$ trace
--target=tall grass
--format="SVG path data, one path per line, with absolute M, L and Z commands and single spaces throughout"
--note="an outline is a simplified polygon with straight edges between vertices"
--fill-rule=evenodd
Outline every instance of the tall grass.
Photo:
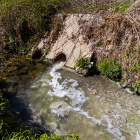
M 65 0 L 17 0 L 10 0 L 4 1 L 2 0 L 0 4 L 0 25 L 4 31 L 5 29 L 6 31 L 4 35 L 5 36 L 0 36 L 1 40 L 6 43 L 3 47 L 13 50 L 16 52 L 20 50 L 18 49 L 24 46 L 26 49 L 30 49 L 32 43 L 37 41 L 46 31 L 50 31 L 50 26 L 52 17 L 62 8 L 62 4 Z
M 103 60 L 97 63 L 97 67 L 98 69 L 101 73 L 102 74 L 111 79 L 117 79 L 121 78 L 121 65 L 118 63 L 116 63 L 115 59 L 111 59 L 109 60 L 103 59 Z

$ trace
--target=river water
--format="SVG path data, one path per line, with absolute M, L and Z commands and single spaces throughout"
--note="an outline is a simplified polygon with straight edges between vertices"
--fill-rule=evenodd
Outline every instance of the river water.
M 57 135 L 63 135 L 67 133 L 78 133 L 81 140 L 91 140 L 95 139 L 102 140 L 140 140 L 139 132 L 140 128 L 140 97 L 136 95 L 132 95 L 119 87 L 117 85 L 106 79 L 103 76 L 97 75 L 90 77 L 84 77 L 76 74 L 72 71 L 65 68 L 62 68 L 65 62 L 61 62 L 50 67 L 43 73 L 31 81 L 25 91 L 25 94 L 17 95 L 17 98 L 23 99 L 25 103 L 31 111 L 32 115 L 32 122 L 35 121 L 41 125 Z

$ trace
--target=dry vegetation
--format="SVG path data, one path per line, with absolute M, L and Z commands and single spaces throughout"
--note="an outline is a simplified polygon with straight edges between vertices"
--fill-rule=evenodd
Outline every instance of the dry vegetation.
M 104 59 L 110 60 L 109 59 L 115 58 L 116 61 L 121 64 L 122 68 L 122 82 L 127 81 L 130 87 L 131 86 L 135 88 L 137 87 L 137 84 L 140 78 L 140 27 L 140 11 L 139 9 L 140 5 L 140 1 L 133 3 L 128 9 L 126 9 L 123 13 L 119 13 L 111 14 L 110 15 L 105 17 L 103 21 L 98 25 L 93 22 L 93 24 L 89 26 L 86 31 L 85 41 L 90 42 L 95 42 L 95 46 L 94 50 L 98 62 Z

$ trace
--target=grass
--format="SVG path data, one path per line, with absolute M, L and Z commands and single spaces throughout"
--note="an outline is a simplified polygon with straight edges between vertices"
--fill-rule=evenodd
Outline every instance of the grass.
M 78 67 L 82 69 L 87 69 L 89 67 L 90 61 L 89 63 L 88 59 L 82 57 L 82 58 L 77 61 L 75 65 L 75 67 Z
M 70 12 L 88 12 L 92 11 L 90 12 L 97 10 L 107 10 L 111 8 L 113 12 L 122 12 L 126 10 L 124 9 L 126 9 L 130 6 L 132 6 L 130 5 L 134 2 L 129 2 L 125 1 L 127 2 L 116 2 L 112 3 L 112 2 L 104 4 L 92 4 L 92 7 L 91 4 L 86 6 L 79 9 L 77 8 L 78 9 L 74 8 L 72 8 L 71 7 Z
M 50 32 L 51 28 L 52 19 L 55 14 L 61 9 L 61 3 L 65 1 L 65 0 L 16 0 L 8 0 L 6 1 L 2 0 L 0 4 L 0 24 L 3 29 L 6 29 L 6 33 L 2 37 L 0 34 L 1 44 L 5 44 L 6 45 L 1 46 L 14 52 L 24 52 L 30 50 L 31 47 L 35 45 L 35 42 L 38 42 L 41 37 L 43 36 L 46 31 Z M 4 43 L 1 42 L 6 42 Z

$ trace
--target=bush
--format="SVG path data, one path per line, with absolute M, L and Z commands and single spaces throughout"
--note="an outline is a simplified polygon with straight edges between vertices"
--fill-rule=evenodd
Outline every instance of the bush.
M 62 8 L 61 5 L 65 0 L 16 0 L 8 0 L 6 1 L 1 1 L 0 4 L 0 27 L 1 27 L 6 30 L 6 33 L 4 34 L 4 41 L 6 45 L 2 47 L 4 47 L 11 50 L 15 52 L 23 51 L 27 51 L 29 47 L 30 45 L 30 47 L 34 45 L 34 42 L 38 42 L 38 40 L 42 37 L 45 32 L 50 31 L 51 27 L 50 26 L 53 15 L 54 15 Z M 1 37 L 0 35 L 0 41 L 3 37 Z
M 85 58 L 85 60 L 83 57 L 77 61 L 75 65 L 75 67 L 78 67 L 82 69 L 87 69 L 90 63 L 88 60 L 88 59 Z
M 102 73 L 100 74 L 102 74 L 109 78 L 113 79 L 117 79 L 121 78 L 121 65 L 117 63 L 116 62 L 114 59 L 111 59 L 107 61 L 106 59 L 103 60 L 97 63 L 98 70 Z

